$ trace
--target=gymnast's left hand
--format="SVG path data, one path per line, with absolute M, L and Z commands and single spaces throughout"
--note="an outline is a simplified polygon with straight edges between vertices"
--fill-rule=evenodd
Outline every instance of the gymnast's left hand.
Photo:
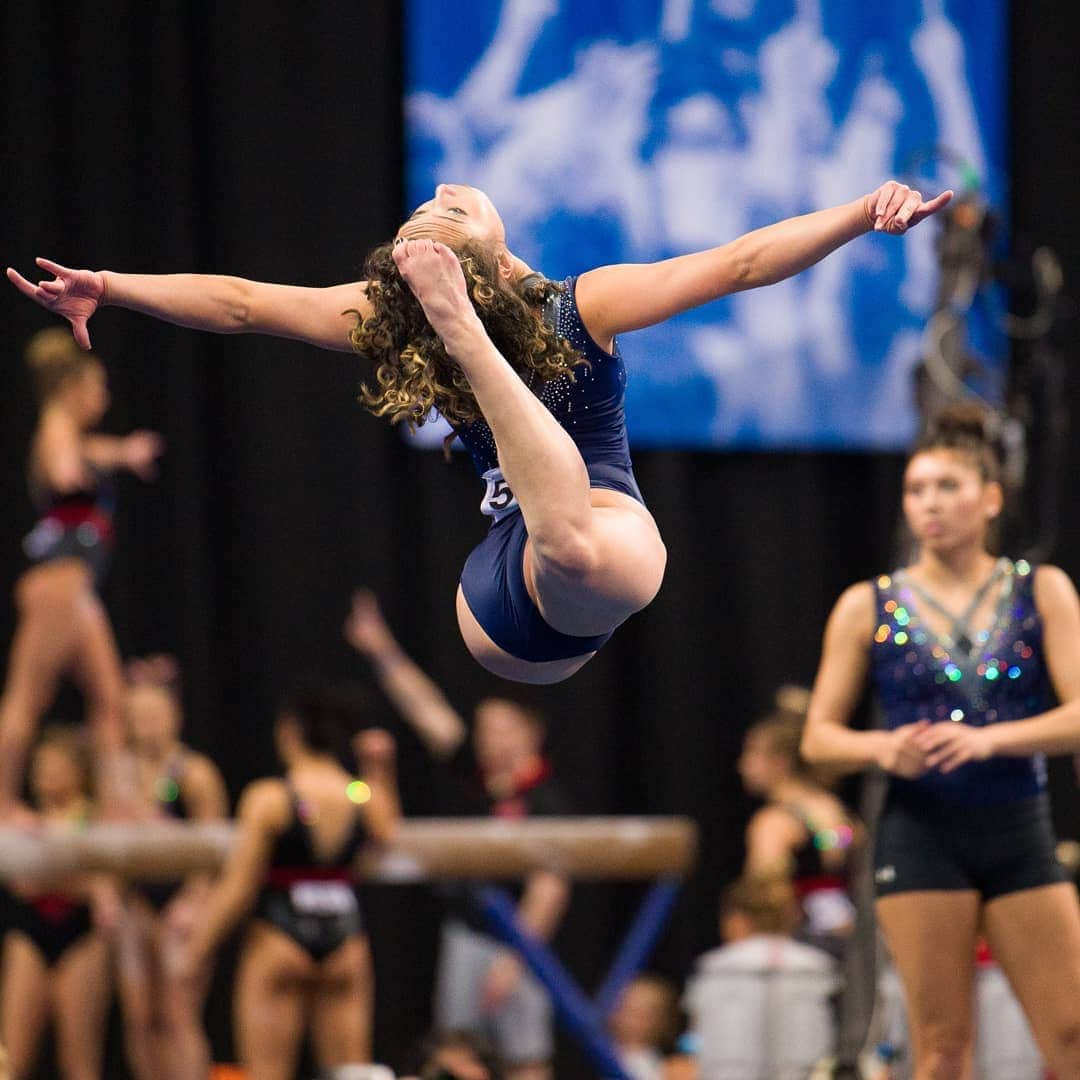
M 902 234 L 915 225 L 945 207 L 951 200 L 954 193 L 950 190 L 943 192 L 928 202 L 923 200 L 921 193 L 895 180 L 890 180 L 864 198 L 864 208 L 869 226 L 875 231 L 882 231 L 892 234 Z
M 7 277 L 18 290 L 48 310 L 69 320 L 75 341 L 84 349 L 91 348 L 87 322 L 106 300 L 106 287 L 103 273 L 71 269 L 41 257 L 35 260 L 39 268 L 54 275 L 53 280 L 42 280 L 36 286 L 9 266 L 6 271 Z
M 942 773 L 950 773 L 966 763 L 988 760 L 994 752 L 991 730 L 987 728 L 974 727 L 960 722 L 943 721 L 929 726 L 918 738 L 918 742 L 925 754 L 928 767 L 937 769 Z

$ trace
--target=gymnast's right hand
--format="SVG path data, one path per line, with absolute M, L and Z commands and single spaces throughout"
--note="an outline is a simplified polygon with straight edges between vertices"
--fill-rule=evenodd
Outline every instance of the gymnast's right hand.
M 885 737 L 882 743 L 882 748 L 878 755 L 878 765 L 888 773 L 907 779 L 916 779 L 928 771 L 927 756 L 920 744 L 920 737 L 929 726 L 928 721 L 921 720 L 883 733 Z
M 90 349 L 90 340 L 87 325 L 88 320 L 105 301 L 106 289 L 103 273 L 70 269 L 40 256 L 34 261 L 41 269 L 54 275 L 53 280 L 43 280 L 35 285 L 9 266 L 6 271 L 8 278 L 17 289 L 46 309 L 64 317 L 70 322 L 75 341 L 84 349 Z
M 377 599 L 374 593 L 367 589 L 359 589 L 353 593 L 351 610 L 344 626 L 344 635 L 347 642 L 360 653 L 374 657 L 394 647 L 396 643 L 391 631 L 383 616 Z

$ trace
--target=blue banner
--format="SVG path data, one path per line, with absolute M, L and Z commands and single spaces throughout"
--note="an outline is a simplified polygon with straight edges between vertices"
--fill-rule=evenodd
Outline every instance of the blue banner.
M 794 0 L 489 0 L 451 5 L 441 0 L 407 0 L 407 188 L 410 207 L 427 200 L 438 181 L 474 184 L 488 192 L 506 221 L 509 246 L 527 262 L 555 279 L 609 263 L 654 260 L 719 245 L 761 224 L 856 198 L 895 176 L 927 192 L 976 183 L 994 206 L 1005 203 L 1006 9 L 1004 0 L 925 0 L 897 6 Z M 631 439 L 637 446 L 893 448 L 906 443 L 915 428 L 911 381 L 937 282 L 934 224 L 901 239 L 871 235 L 857 240 L 796 279 L 722 300 L 620 341 L 630 373 L 627 395 Z M 1000 366 L 1005 352 L 991 336 L 987 363 Z

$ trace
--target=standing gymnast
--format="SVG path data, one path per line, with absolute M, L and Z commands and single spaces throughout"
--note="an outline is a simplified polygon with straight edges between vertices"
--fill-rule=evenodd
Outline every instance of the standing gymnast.
M 286 769 L 285 779 L 258 779 L 241 793 L 238 809 L 238 841 L 176 968 L 185 981 L 198 977 L 232 928 L 254 906 L 254 912 L 241 949 L 234 990 L 234 1031 L 240 1059 L 252 1080 L 290 1080 L 295 1076 L 305 1031 L 309 1032 L 318 1066 L 329 1073 L 370 1062 L 374 973 L 352 868 L 364 844 L 389 841 L 400 817 L 392 740 L 386 732 L 368 729 L 356 737 L 363 781 L 348 775 L 334 753 L 344 736 L 348 712 L 330 696 L 303 693 L 281 708 L 274 728 L 275 744 Z
M 57 1062 L 63 1080 L 98 1080 L 102 1077 L 107 1014 L 112 990 L 111 949 L 106 932 L 115 926 L 119 902 L 115 887 L 107 878 L 83 876 L 41 886 L 32 882 L 15 887 L 6 921 L 0 989 L 0 1040 L 8 1047 L 12 1080 L 25 1080 L 35 1074 L 35 1065 L 48 1022 L 53 1021 Z M 94 810 L 90 797 L 90 767 L 81 733 L 73 729 L 48 727 L 33 752 L 29 783 L 40 819 L 52 829 L 84 827 L 92 818 Z
M 170 960 L 202 919 L 210 885 L 209 874 L 195 874 L 177 883 L 134 882 L 126 892 L 119 942 L 118 980 L 128 1062 L 136 1080 L 203 1080 L 210 1069 L 210 1049 L 201 1018 L 213 971 L 210 964 L 187 980 L 166 979 Z M 224 780 L 214 763 L 179 741 L 182 723 L 178 666 L 170 656 L 156 656 L 129 662 L 124 712 L 144 816 L 152 819 L 207 821 L 223 820 L 229 812 Z
M 361 395 L 368 409 L 395 422 L 420 423 L 436 408 L 451 422 L 488 486 L 480 509 L 494 520 L 489 533 L 465 563 L 457 596 L 457 617 L 467 648 L 487 670 L 518 682 L 551 683 L 567 678 L 587 662 L 625 619 L 648 604 L 661 586 L 667 553 L 633 476 L 623 409 L 625 370 L 615 341 L 618 334 L 654 324 L 728 294 L 781 281 L 817 263 L 837 248 L 872 229 L 899 234 L 947 204 L 951 191 L 925 203 L 919 193 L 891 180 L 872 193 L 841 206 L 780 222 L 713 249 L 651 264 L 605 266 L 557 284 L 535 272 L 509 250 L 501 217 L 485 194 L 471 186 L 444 184 L 400 227 L 394 244 L 377 247 L 364 263 L 367 281 L 314 290 L 200 275 L 150 276 L 71 270 L 41 258 L 37 264 L 55 277 L 34 285 L 9 268 L 8 277 L 24 294 L 71 321 L 77 340 L 89 347 L 87 321 L 103 303 L 130 308 L 174 323 L 223 333 L 258 332 L 303 340 L 333 350 L 351 347 L 375 363 L 376 384 Z
M 804 761 L 799 751 L 810 694 L 805 688 L 789 686 L 778 692 L 775 710 L 752 724 L 746 733 L 737 766 L 745 791 L 766 803 L 752 815 L 747 827 L 744 875 L 763 877 L 776 875 L 791 880 L 804 917 L 796 936 L 840 957 L 854 927 L 855 910 L 848 893 L 852 859 L 861 836 L 861 826 L 819 776 Z
M 140 430 L 121 438 L 93 433 L 109 405 L 104 367 L 94 354 L 78 348 L 68 332 L 52 327 L 32 337 L 25 358 L 35 382 L 41 408 L 27 472 L 41 517 L 23 544 L 32 566 L 17 579 L 15 592 L 18 620 L 10 652 L 7 678 L 0 704 L 0 818 L 13 813 L 21 794 L 25 757 L 41 717 L 53 701 L 62 675 L 71 674 L 85 695 L 89 728 L 97 757 L 101 797 L 107 809 L 131 795 L 120 765 L 123 740 L 121 709 L 123 677 L 111 626 L 97 591 L 106 570 L 112 546 L 113 472 L 123 469 L 150 480 L 163 444 L 158 434 Z
M 1072 752 L 1080 745 L 1080 606 L 1073 584 L 1060 569 L 994 557 L 988 549 L 988 534 L 1003 505 L 998 464 L 978 410 L 958 405 L 940 415 L 909 458 L 904 477 L 902 509 L 919 551 L 911 566 L 847 589 L 831 612 L 802 748 L 809 761 L 850 771 L 878 766 L 892 775 L 875 845 L 876 913 L 903 982 L 918 1080 L 967 1078 L 971 1066 L 973 961 L 977 935 L 982 931 L 1024 1009 L 1047 1063 L 1059 1080 L 1080 1079 L 1080 912 L 1075 889 L 1058 865 L 1045 787 L 1045 755 Z M 886 731 L 851 731 L 847 726 L 869 672 L 885 714 Z M 1049 708 L 1054 693 L 1062 705 Z

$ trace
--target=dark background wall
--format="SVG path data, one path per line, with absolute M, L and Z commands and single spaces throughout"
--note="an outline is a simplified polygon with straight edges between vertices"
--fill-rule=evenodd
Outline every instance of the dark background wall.
M 298 679 L 361 680 L 367 675 L 338 632 L 353 585 L 376 588 L 401 639 L 466 712 L 494 683 L 467 657 L 453 618 L 452 599 L 461 562 L 485 529 L 468 463 L 414 452 L 353 402 L 361 362 L 290 343 L 201 335 L 106 310 L 90 324 L 95 347 L 108 361 L 115 402 L 106 427 L 162 430 L 170 447 L 157 484 L 123 484 L 118 559 L 105 593 L 124 654 L 175 651 L 185 668 L 189 741 L 219 761 L 233 790 L 275 767 L 268 732 L 275 701 Z M 401 207 L 400 12 L 389 0 L 347 4 L 109 2 L 100 5 L 3 5 L 0 62 L 4 107 L 0 257 L 28 274 L 38 253 L 75 265 L 148 272 L 209 271 L 314 285 L 355 279 L 365 250 L 394 231 Z M 677 977 L 713 938 L 716 889 L 737 870 L 747 806 L 732 769 L 742 731 L 781 681 L 811 679 L 825 615 L 843 585 L 891 565 L 901 460 L 888 455 L 637 454 L 639 479 L 669 545 L 669 571 L 662 595 L 571 682 L 533 694 L 551 719 L 551 744 L 566 784 L 584 812 L 690 813 L 704 830 L 702 867 L 660 948 L 657 965 Z M 1062 27 L 1066 0 L 1014 5 L 1013 219 L 1015 235 L 1059 249 L 1073 290 L 1080 279 L 1080 226 L 1069 163 L 1080 160 L 1080 76 Z M 437 909 L 422 890 L 380 890 L 370 900 L 379 972 L 378 1049 L 393 1060 L 425 1021 Z M 20 357 L 24 340 L 50 318 L 4 285 L 0 291 L 6 347 L 0 371 L 0 586 L 6 595 L 20 567 L 19 541 L 32 519 L 21 472 L 35 411 Z M 634 889 L 581 889 L 562 940 L 564 954 L 586 983 L 596 983 Z M 1060 477 L 1065 516 L 1055 559 L 1080 578 L 1079 512 L 1070 494 L 1080 455 L 1075 438 Z M 429 766 L 412 737 L 399 729 L 405 802 L 411 813 L 431 812 Z M 1058 768 L 1055 793 L 1062 832 L 1078 834 L 1078 805 L 1069 770 Z M 226 1040 L 223 987 L 213 1005 L 216 1038 Z M 10 637 L 12 608 L 0 604 L 0 643 Z M 1066 391 L 1075 412 L 1080 384 L 1071 370 Z

